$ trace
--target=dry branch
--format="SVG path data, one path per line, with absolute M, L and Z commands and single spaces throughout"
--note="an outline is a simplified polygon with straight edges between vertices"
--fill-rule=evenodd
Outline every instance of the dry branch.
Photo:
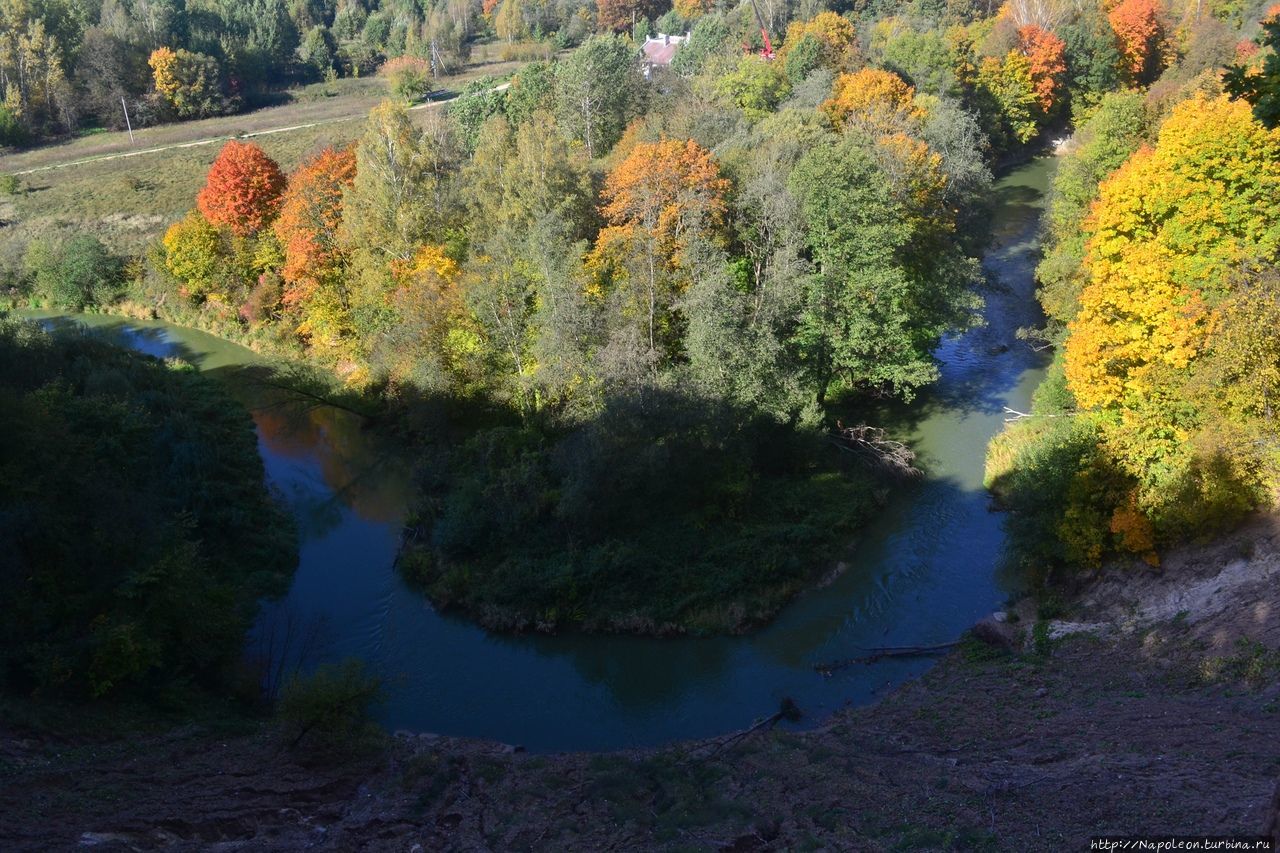
M 832 433 L 832 443 L 841 449 L 854 454 L 866 465 L 902 476 L 915 477 L 921 476 L 921 471 L 914 466 L 915 454 L 907 445 L 888 438 L 884 429 L 863 425 L 848 427 L 840 425 Z

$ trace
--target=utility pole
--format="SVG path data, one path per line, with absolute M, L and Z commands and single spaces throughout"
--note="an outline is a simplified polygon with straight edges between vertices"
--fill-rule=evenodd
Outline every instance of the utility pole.
M 131 124 L 127 110 L 127 105 L 123 96 L 121 98 L 122 106 L 126 120 L 126 123 L 130 137 L 131 144 L 135 143 L 134 136 L 131 126 Z

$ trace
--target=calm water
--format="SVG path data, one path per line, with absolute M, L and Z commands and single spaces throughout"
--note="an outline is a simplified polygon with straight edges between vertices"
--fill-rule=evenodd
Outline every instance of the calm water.
M 300 564 L 288 596 L 265 607 L 251 643 L 253 653 L 270 652 L 314 661 L 360 656 L 390 680 L 390 698 L 381 715 L 387 727 L 491 738 L 542 750 L 617 748 L 711 735 L 743 727 L 776 709 L 783 696 L 794 698 L 812 725 L 843 705 L 863 702 L 927 668 L 929 660 L 898 659 L 846 669 L 827 679 L 814 672 L 814 663 L 857 656 L 861 647 L 942 643 L 952 639 L 1007 598 L 1017 581 L 1001 574 L 1006 537 L 981 483 L 985 445 L 1002 426 L 1002 405 L 1024 410 L 1042 373 L 1040 360 L 1013 336 L 1018 327 L 1038 322 L 1032 283 L 1039 213 L 1054 163 L 1043 158 L 1010 174 L 997 185 L 996 237 L 984 263 L 999 285 L 987 295 L 986 326 L 941 344 L 942 380 L 932 392 L 891 418 L 898 435 L 909 435 L 929 474 L 921 484 L 904 491 L 850 549 L 848 570 L 831 586 L 800 596 L 769 626 L 744 638 L 668 639 L 578 635 L 509 637 L 492 635 L 458 618 L 443 616 L 401 581 L 392 567 L 408 488 L 405 462 L 362 432 L 357 419 L 332 410 L 298 411 L 273 405 L 252 389 L 238 389 L 253 410 L 267 477 L 295 512 L 301 532 Z M 249 351 L 202 333 L 161 323 L 80 317 L 136 349 L 156 355 L 180 354 L 205 370 L 221 371 L 255 359 Z

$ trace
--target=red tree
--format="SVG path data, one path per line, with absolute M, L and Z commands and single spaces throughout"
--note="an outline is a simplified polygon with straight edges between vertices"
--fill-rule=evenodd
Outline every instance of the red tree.
M 273 219 L 279 207 L 286 180 L 278 165 L 255 144 L 230 141 L 221 150 L 210 169 L 205 186 L 197 196 L 197 209 L 212 223 L 228 227 L 240 237 L 257 233 Z
M 1164 48 L 1164 34 L 1155 0 L 1122 0 L 1109 13 L 1108 19 L 1119 41 L 1126 71 L 1131 79 L 1137 82 L 1149 82 L 1159 71 L 1162 65 Z
M 327 273 L 336 268 L 342 253 L 337 243 L 337 232 L 341 221 L 343 192 L 354 180 L 356 168 L 354 148 L 338 150 L 327 148 L 319 154 L 299 167 L 289 179 L 273 228 L 285 252 L 285 262 L 281 272 L 286 284 L 283 300 L 287 306 L 301 303 Z
M 1042 111 L 1048 113 L 1058 100 L 1062 77 L 1066 70 L 1065 53 L 1066 46 L 1062 39 L 1034 24 L 1029 24 L 1018 29 L 1020 48 L 1029 61 L 1036 97 Z

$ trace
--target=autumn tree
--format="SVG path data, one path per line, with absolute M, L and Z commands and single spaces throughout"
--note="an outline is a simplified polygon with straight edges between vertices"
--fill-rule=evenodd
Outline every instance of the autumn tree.
M 805 21 L 795 21 L 788 26 L 783 44 L 777 55 L 785 64 L 791 52 L 807 37 L 817 41 L 819 64 L 836 73 L 853 71 L 859 61 L 857 34 L 849 20 L 834 12 L 824 11 Z
M 356 149 L 356 174 L 344 193 L 340 242 L 351 260 L 332 327 L 345 330 L 349 321 L 350 343 L 359 349 L 358 360 L 368 360 L 371 366 L 403 366 L 402 351 L 410 345 L 400 337 L 393 339 L 391 333 L 406 323 L 426 334 L 429 324 L 411 323 L 401 311 L 420 310 L 424 305 L 413 301 L 411 293 L 397 296 L 404 286 L 403 276 L 425 275 L 431 267 L 416 263 L 424 245 L 441 245 L 457 210 L 453 191 L 458 155 L 448 120 L 434 114 L 419 131 L 399 104 L 385 103 L 372 111 Z M 357 381 L 361 374 L 358 370 L 350 381 Z
M 1122 0 L 1109 11 L 1108 19 L 1119 42 L 1127 77 L 1135 83 L 1146 84 L 1154 80 L 1165 64 L 1166 41 L 1157 0 Z
M 682 18 L 687 21 L 696 21 L 712 9 L 713 4 L 711 0 L 674 0 L 672 8 Z
M 12 144 L 20 142 L 24 133 L 66 126 L 66 110 L 72 104 L 64 66 L 65 47 L 48 28 L 45 19 L 27 14 L 24 2 L 0 11 L 0 140 L 0 144 Z
M 1016 50 L 1011 50 L 1002 61 L 992 57 L 985 58 L 980 65 L 978 75 L 978 86 L 990 96 L 998 106 L 1004 133 L 1013 141 L 1024 144 L 1034 138 L 1039 129 L 1040 109 L 1035 83 L 1028 58 Z
M 421 99 L 430 93 L 432 86 L 432 75 L 430 63 L 419 57 L 406 55 L 389 59 L 378 70 L 379 75 L 386 79 L 393 92 L 406 101 L 415 101 Z
M 208 296 L 225 296 L 227 289 L 227 265 L 229 254 L 223 232 L 197 211 L 193 211 L 170 227 L 163 238 L 167 270 L 182 282 L 184 295 L 200 300 Z
M 665 140 L 657 143 L 640 143 L 608 174 L 603 191 L 603 213 L 609 224 L 598 236 L 591 263 L 597 271 L 602 292 L 622 295 L 631 312 L 641 317 L 641 336 L 651 358 L 667 357 L 678 351 L 679 344 L 673 316 L 675 299 L 688 284 L 685 252 L 692 241 L 711 238 L 722 228 L 729 185 L 710 153 L 693 141 Z
M 278 211 L 286 180 L 278 165 L 257 145 L 232 140 L 222 148 L 210 168 L 205 184 L 196 197 L 198 211 L 212 224 L 227 227 L 238 236 L 248 236 L 257 233 L 270 223 Z
M 167 101 L 179 118 L 205 117 L 222 113 L 226 108 L 217 60 L 210 56 L 182 49 L 175 51 L 167 47 L 156 48 L 149 58 L 149 64 L 152 69 L 155 89 Z
M 326 148 L 298 168 L 289 178 L 273 228 L 284 254 L 284 262 L 280 270 L 285 286 L 282 297 L 285 307 L 305 313 L 308 301 L 320 287 L 332 286 L 334 277 L 340 274 L 344 254 L 339 242 L 343 193 L 355 178 L 355 151 L 351 148 L 340 149 Z
M 1084 222 L 1098 194 L 1099 185 L 1131 156 L 1145 138 L 1150 122 L 1142 93 L 1127 91 L 1109 93 L 1102 98 L 1088 120 L 1078 128 L 1073 148 L 1061 158 L 1055 175 L 1045 220 L 1047 227 L 1044 256 L 1035 273 L 1041 285 L 1038 295 L 1045 312 L 1057 330 L 1073 319 L 1078 309 L 1078 299 L 1086 277 L 1082 269 L 1085 251 Z
M 1280 325 L 1280 279 L 1275 270 L 1251 270 L 1233 275 L 1231 295 L 1215 307 L 1215 315 L 1207 345 L 1211 353 L 1205 381 L 1211 389 L 1206 395 L 1232 419 L 1254 427 L 1256 433 L 1275 433 L 1277 412 L 1280 407 L 1280 335 L 1275 334 Z
M 1067 349 L 1067 375 L 1077 399 L 1086 407 L 1111 407 L 1151 390 L 1147 377 L 1162 366 L 1185 370 L 1202 350 L 1209 328 L 1209 303 L 1225 291 L 1228 271 L 1245 258 L 1272 259 L 1280 247 L 1276 194 L 1280 184 L 1280 132 L 1266 130 L 1253 120 L 1246 104 L 1199 96 L 1177 107 L 1161 128 L 1156 148 L 1139 151 L 1100 188 L 1100 197 L 1088 226 L 1089 241 L 1085 265 L 1091 278 L 1081 297 L 1081 312 L 1072 326 Z
M 630 29 L 633 23 L 638 20 L 654 20 L 670 7 L 670 3 L 665 0 L 596 0 L 597 20 L 602 29 L 624 32 Z
M 895 73 L 879 69 L 867 68 L 851 74 L 841 74 L 834 83 L 832 97 L 822 104 L 822 110 L 838 128 L 852 123 L 873 133 L 895 132 L 906 129 L 923 117 L 924 113 L 915 104 L 915 90 Z
M 1231 394 L 1196 377 L 1213 344 L 1216 324 L 1256 318 L 1253 305 L 1232 300 L 1241 265 L 1273 265 L 1280 254 L 1280 132 L 1265 129 L 1253 119 L 1246 104 L 1199 96 L 1176 107 L 1161 129 L 1155 147 L 1141 150 L 1103 184 L 1087 228 L 1086 283 L 1065 346 L 1066 379 L 1080 407 L 1098 412 L 1107 453 L 1135 480 L 1137 507 L 1162 531 L 1203 529 L 1248 507 L 1259 468 L 1250 451 L 1223 443 L 1229 432 L 1210 416 Z M 1222 345 L 1243 363 L 1264 364 L 1266 349 L 1227 334 Z
M 427 244 L 418 248 L 410 260 L 392 263 L 392 288 L 386 297 L 392 320 L 381 329 L 373 350 L 379 367 L 390 372 L 395 378 L 409 380 L 421 388 L 440 388 L 448 383 L 450 371 L 456 373 L 479 348 L 478 337 L 465 326 L 459 288 L 460 268 L 439 244 Z
M 1061 99 L 1061 90 L 1066 69 L 1065 56 L 1065 43 L 1054 34 L 1034 25 L 1020 27 L 1018 31 L 1020 49 L 1027 56 L 1033 87 L 1041 112 L 1047 115 L 1056 107 Z

